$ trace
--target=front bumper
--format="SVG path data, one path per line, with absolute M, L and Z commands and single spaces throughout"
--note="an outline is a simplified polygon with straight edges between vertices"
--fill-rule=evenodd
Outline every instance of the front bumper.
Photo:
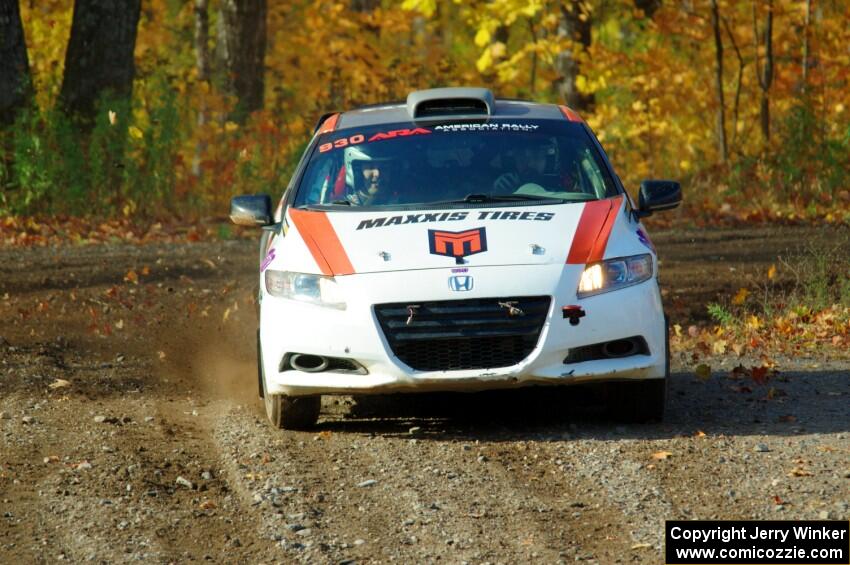
M 450 269 L 441 269 L 353 275 L 336 278 L 349 300 L 346 311 L 262 296 L 260 335 L 268 393 L 298 395 L 434 391 L 475 391 L 540 384 L 570 384 L 593 381 L 662 378 L 665 373 L 665 327 L 659 291 L 655 279 L 635 286 L 579 300 L 575 296 L 576 285 L 583 265 L 556 265 L 535 266 L 471 267 L 467 273 L 475 278 L 474 290 L 467 292 L 452 292 L 447 285 Z M 472 298 L 551 295 L 552 301 L 536 347 L 525 359 L 513 366 L 490 369 L 441 371 L 415 371 L 395 357 L 374 314 L 373 304 L 381 303 L 450 300 Z M 646 340 L 649 354 L 564 364 L 570 349 L 640 335 Z M 368 373 L 279 371 L 284 354 L 293 352 L 353 359 L 364 367 Z M 561 314 L 562 305 L 580 304 L 587 313 L 578 326 L 572 326 Z

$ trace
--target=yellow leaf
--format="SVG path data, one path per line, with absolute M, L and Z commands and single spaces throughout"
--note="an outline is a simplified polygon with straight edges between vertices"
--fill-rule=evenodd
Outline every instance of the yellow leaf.
M 402 9 L 412 11 L 417 11 L 423 14 L 425 17 L 430 18 L 436 12 L 436 0 L 405 0 L 402 3 Z
M 738 291 L 732 300 L 732 303 L 736 305 L 740 305 L 744 303 L 751 292 L 747 289 L 742 287 Z
M 723 355 L 726 351 L 727 344 L 726 340 L 719 339 L 715 341 L 712 345 L 712 350 L 715 355 Z
M 484 28 L 480 28 L 477 32 L 474 39 L 475 44 L 481 47 L 486 46 L 490 41 L 491 35 L 488 29 Z
M 699 364 L 695 369 L 695 374 L 699 379 L 703 381 L 707 381 L 711 376 L 711 371 L 710 367 L 706 364 Z
M 225 130 L 227 133 L 231 133 L 239 129 L 239 127 L 237 123 L 231 121 L 227 121 L 225 124 Z
M 231 311 L 232 310 L 228 307 L 224 312 L 222 319 L 222 322 L 226 322 L 228 319 L 230 315 Z
M 750 315 L 747 321 L 747 326 L 752 329 L 757 330 L 762 326 L 761 320 L 755 315 Z
M 681 337 L 682 335 L 682 329 L 681 325 L 678 324 L 674 324 L 673 328 L 675 336 L 677 337 Z
M 671 452 L 665 451 L 658 451 L 660 452 L 653 453 L 652 458 L 656 460 L 665 460 L 669 458 L 672 454 Z
M 479 72 L 483 72 L 492 67 L 493 61 L 490 49 L 485 49 L 479 58 L 476 63 L 476 67 Z
M 130 126 L 128 129 L 129 135 L 135 139 L 142 139 L 144 136 L 143 132 L 137 127 L 135 126 Z

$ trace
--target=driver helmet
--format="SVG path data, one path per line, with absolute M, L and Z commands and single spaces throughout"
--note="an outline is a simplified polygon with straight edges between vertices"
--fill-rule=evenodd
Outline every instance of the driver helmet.
M 392 160 L 382 152 L 371 148 L 368 149 L 360 145 L 346 147 L 344 151 L 345 180 L 347 186 L 354 188 L 360 188 L 362 181 L 362 177 L 360 174 L 366 164 L 373 163 L 382 164 L 387 167 Z

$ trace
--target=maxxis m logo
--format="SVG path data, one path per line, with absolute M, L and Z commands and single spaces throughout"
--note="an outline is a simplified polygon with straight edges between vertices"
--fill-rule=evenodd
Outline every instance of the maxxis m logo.
M 487 251 L 486 229 L 482 227 L 458 232 L 454 232 L 438 230 L 428 230 L 430 253 L 432 254 L 455 258 L 457 264 L 464 264 L 464 257 Z

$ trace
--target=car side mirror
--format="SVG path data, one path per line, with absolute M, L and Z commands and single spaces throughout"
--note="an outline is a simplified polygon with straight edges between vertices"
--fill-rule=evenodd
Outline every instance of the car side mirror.
M 638 217 L 644 217 L 649 216 L 654 212 L 672 209 L 676 207 L 680 204 L 682 198 L 681 191 L 681 186 L 679 182 L 666 180 L 643 180 L 640 185 L 639 196 Z
M 244 195 L 233 197 L 231 201 L 230 220 L 237 225 L 250 226 L 266 226 L 273 223 L 271 208 L 271 199 L 269 195 L 265 194 L 259 194 L 255 195 Z

